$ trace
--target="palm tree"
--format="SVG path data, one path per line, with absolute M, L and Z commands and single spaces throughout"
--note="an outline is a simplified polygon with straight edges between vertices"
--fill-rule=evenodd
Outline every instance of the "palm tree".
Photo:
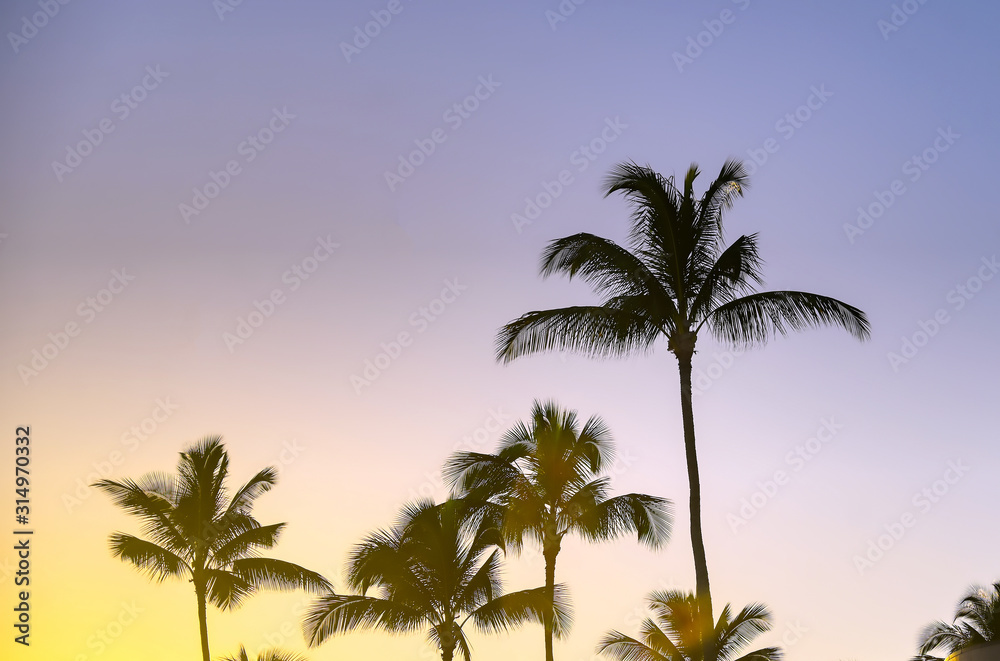
M 640 494 L 629 494 L 608 499 L 609 477 L 599 477 L 614 461 L 613 443 L 608 429 L 599 417 L 592 417 L 580 428 L 575 411 L 563 411 L 555 403 L 534 402 L 530 427 L 519 421 L 502 439 L 497 454 L 463 452 L 454 454 L 445 465 L 444 474 L 450 486 L 473 502 L 488 502 L 500 507 L 504 540 L 513 550 L 519 550 L 526 535 L 541 546 L 545 564 L 545 589 L 549 599 L 554 598 L 556 560 L 564 537 L 571 532 L 591 541 L 605 541 L 628 532 L 636 532 L 640 541 L 655 549 L 667 541 L 670 529 L 670 503 L 666 499 Z M 547 616 L 543 619 L 546 661 L 553 661 L 554 622 Z
M 540 621 L 548 602 L 541 587 L 503 595 L 499 575 L 501 554 L 500 539 L 495 525 L 485 508 L 472 506 L 459 500 L 450 500 L 440 505 L 422 501 L 405 506 L 396 526 L 371 533 L 351 554 L 347 581 L 357 595 L 328 594 L 320 598 L 305 616 L 304 631 L 310 648 L 319 645 L 333 635 L 361 629 L 379 628 L 391 633 L 405 633 L 426 630 L 430 641 L 439 648 L 443 661 L 452 661 L 456 648 L 466 661 L 471 659 L 471 650 L 463 628 L 470 619 L 480 630 L 488 632 L 506 631 L 526 621 Z M 561 632 L 568 619 L 560 588 L 556 599 L 555 622 Z M 377 596 L 366 595 L 372 587 L 377 588 Z
M 506 363 L 533 352 L 570 349 L 595 357 L 609 357 L 649 351 L 657 339 L 663 336 L 679 364 L 681 407 L 690 496 L 690 527 L 696 574 L 696 589 L 707 637 L 713 626 L 709 580 L 700 516 L 701 491 L 696 450 L 691 385 L 692 361 L 699 332 L 704 329 L 723 342 L 738 346 L 761 345 L 775 335 L 812 326 L 839 325 L 861 340 L 869 336 L 869 323 L 863 311 L 832 298 L 798 291 L 755 291 L 763 282 L 756 234 L 741 236 L 727 247 L 723 244 L 722 217 L 749 184 L 742 162 L 729 160 L 699 199 L 692 188 L 700 170 L 693 163 L 687 172 L 682 189 L 647 166 L 625 163 L 615 166 L 605 184 L 605 196 L 620 191 L 632 207 L 628 248 L 586 232 L 552 241 L 541 256 L 541 276 L 559 273 L 584 279 L 604 299 L 602 304 L 529 312 L 504 326 L 497 335 L 497 360 Z M 705 659 L 715 661 L 715 655 L 708 649 Z
M 1000 641 L 1000 582 L 996 582 L 988 589 L 973 586 L 960 603 L 953 624 L 938 621 L 926 627 L 921 634 L 919 653 L 914 659 L 940 661 L 940 657 L 933 656 L 933 652 L 943 649 L 950 655 L 980 644 Z
M 262 652 L 256 657 L 257 661 L 306 661 L 304 656 L 275 649 Z M 252 661 L 245 648 L 241 645 L 240 652 L 236 655 L 224 657 L 223 661 Z
M 640 627 L 641 641 L 617 631 L 610 631 L 598 645 L 598 653 L 607 655 L 619 661 L 704 661 L 708 649 L 712 649 L 720 661 L 779 661 L 783 655 L 779 648 L 769 647 L 756 650 L 736 657 L 753 639 L 771 629 L 771 615 L 763 604 L 752 604 L 744 608 L 733 618 L 728 604 L 723 608 L 718 621 L 713 627 L 710 645 L 704 644 L 703 632 L 699 622 L 699 603 L 694 594 L 674 590 L 670 591 L 655 591 L 649 595 L 650 607 L 657 619 L 645 618 Z
M 170 577 L 189 577 L 196 595 L 203 661 L 210 661 L 206 606 L 209 601 L 223 610 L 234 609 L 260 588 L 327 591 L 332 587 L 321 575 L 292 563 L 258 556 L 259 551 L 275 546 L 285 523 L 261 526 L 251 513 L 257 498 L 271 489 L 276 481 L 276 471 L 272 466 L 261 470 L 227 500 L 228 455 L 220 437 L 210 435 L 180 454 L 177 476 L 153 473 L 136 480 L 102 480 L 92 485 L 108 494 L 116 505 L 142 520 L 145 539 L 117 531 L 109 537 L 112 555 L 132 564 L 158 582 Z

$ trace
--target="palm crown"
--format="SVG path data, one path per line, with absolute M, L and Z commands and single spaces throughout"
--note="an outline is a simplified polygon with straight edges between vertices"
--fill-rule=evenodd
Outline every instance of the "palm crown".
M 556 558 L 565 535 L 575 533 L 590 541 L 608 540 L 626 532 L 636 532 L 640 541 L 656 548 L 667 540 L 670 530 L 670 505 L 666 499 L 636 493 L 608 498 L 609 478 L 600 476 L 611 466 L 614 454 L 610 432 L 599 417 L 590 417 L 581 428 L 575 411 L 564 411 L 555 404 L 536 402 L 532 409 L 530 427 L 521 421 L 504 435 L 497 454 L 457 453 L 447 462 L 444 473 L 450 484 L 471 501 L 496 505 L 505 542 L 513 549 L 520 549 L 525 535 L 541 546 L 546 566 L 546 590 L 553 590 Z M 546 657 L 551 661 L 553 629 L 544 621 L 546 632 Z
M 996 582 L 988 589 L 973 587 L 960 603 L 953 624 L 938 621 L 925 628 L 920 637 L 919 655 L 914 659 L 940 659 L 932 655 L 935 650 L 944 649 L 949 655 L 976 645 L 992 642 L 1000 642 L 1000 582 Z
M 628 248 L 586 232 L 553 241 L 542 254 L 541 271 L 543 277 L 559 273 L 584 279 L 604 299 L 601 305 L 571 307 L 528 313 L 502 328 L 497 339 L 497 357 L 506 362 L 525 354 L 543 350 L 568 349 L 599 357 L 622 355 L 650 348 L 659 336 L 667 337 L 669 349 L 680 357 L 692 353 L 697 335 L 704 326 L 721 340 L 742 346 L 763 343 L 775 333 L 825 324 L 841 325 L 858 338 L 868 337 L 868 321 L 861 310 L 826 296 L 795 291 L 756 292 L 763 281 L 756 234 L 744 235 L 725 247 L 722 229 L 723 215 L 749 185 L 742 163 L 728 160 L 701 198 L 694 198 L 693 185 L 700 171 L 693 164 L 685 176 L 682 189 L 648 167 L 626 162 L 614 168 L 606 183 L 606 195 L 620 191 L 633 208 Z
M 500 579 L 501 541 L 489 511 L 458 500 L 451 500 L 439 505 L 424 501 L 405 506 L 400 519 L 394 527 L 371 533 L 352 553 L 349 565 L 348 582 L 358 595 L 329 594 L 320 598 L 306 616 L 304 627 L 309 646 L 319 645 L 333 635 L 359 629 L 378 628 L 394 633 L 405 633 L 426 629 L 430 640 L 439 648 L 445 661 L 451 661 L 456 648 L 467 661 L 471 658 L 471 650 L 463 628 L 470 619 L 480 629 L 487 632 L 505 631 L 528 621 L 540 621 L 549 604 L 542 589 L 524 590 L 503 595 Z M 560 629 L 565 625 L 567 616 L 560 588 L 555 605 L 555 622 Z M 376 597 L 365 594 L 376 587 Z
M 189 577 L 193 583 L 198 601 L 203 658 L 209 660 L 205 599 L 221 609 L 233 609 L 260 588 L 326 590 L 332 586 L 321 575 L 290 562 L 258 556 L 259 551 L 275 546 L 285 523 L 262 526 L 251 514 L 256 498 L 268 491 L 276 483 L 276 470 L 271 467 L 261 470 L 227 499 L 228 455 L 219 437 L 206 437 L 181 454 L 176 477 L 154 472 L 136 480 L 101 480 L 93 486 L 110 495 L 114 503 L 143 522 L 142 530 L 147 539 L 120 532 L 110 535 L 111 554 L 133 565 L 158 582 L 170 577 Z
M 657 619 L 647 618 L 640 625 L 641 639 L 636 639 L 617 631 L 610 631 L 599 644 L 598 651 L 619 661 L 704 661 L 706 648 L 698 615 L 698 603 L 694 594 L 677 591 L 655 591 L 649 595 L 650 607 Z M 782 657 L 781 650 L 773 647 L 762 648 L 740 655 L 742 651 L 753 639 L 771 628 L 770 613 L 763 604 L 752 604 L 742 609 L 734 618 L 728 603 L 723 609 L 712 631 L 712 648 L 720 661 L 779 661 Z
M 573 532 L 591 541 L 606 540 L 629 531 L 637 532 L 639 540 L 656 548 L 668 539 L 670 527 L 669 504 L 665 499 L 641 494 L 629 494 L 608 499 L 610 478 L 601 476 L 614 462 L 613 441 L 605 424 L 598 416 L 591 417 L 581 428 L 575 411 L 564 411 L 552 402 L 543 403 L 535 401 L 529 426 L 520 421 L 502 437 L 497 454 L 467 452 L 454 454 L 445 466 L 445 477 L 461 493 L 474 500 L 493 502 L 503 507 L 502 525 L 505 541 L 515 550 L 520 548 L 526 535 L 544 548 L 557 549 L 563 537 Z

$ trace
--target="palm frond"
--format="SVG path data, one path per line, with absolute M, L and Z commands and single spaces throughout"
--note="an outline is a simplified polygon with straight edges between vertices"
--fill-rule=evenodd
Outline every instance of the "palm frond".
M 723 215 L 725 211 L 731 208 L 735 199 L 742 196 L 744 191 L 750 187 L 749 177 L 743 162 L 733 159 L 728 159 L 723 165 L 717 178 L 711 183 L 699 202 L 699 223 L 704 224 L 712 223 L 716 225 L 721 236 Z
M 467 496 L 475 500 L 487 501 L 509 492 L 523 477 L 513 463 L 497 455 L 469 452 L 459 452 L 453 454 L 447 461 L 442 472 L 446 484 L 455 491 L 456 495 Z
M 255 661 L 307 661 L 305 657 L 298 654 L 277 649 L 269 649 L 258 654 Z M 224 657 L 222 661 L 250 661 L 250 658 L 245 648 L 242 645 L 238 654 Z
M 556 273 L 565 273 L 569 279 L 579 277 L 589 284 L 597 294 L 611 297 L 641 295 L 649 294 L 661 300 L 661 304 L 669 307 L 673 306 L 672 300 L 655 276 L 637 256 L 610 240 L 587 233 L 580 233 L 551 242 L 543 253 L 541 261 L 541 276 L 546 277 Z
M 502 587 L 499 576 L 501 551 L 497 548 L 478 567 L 470 566 L 472 570 L 462 583 L 459 592 L 455 600 L 455 605 L 464 609 L 475 609 L 480 605 L 489 602 L 501 593 Z M 470 554 L 470 560 L 474 560 L 477 554 Z
M 647 315 L 639 314 L 638 310 L 623 311 L 603 306 L 578 306 L 550 310 L 529 312 L 501 328 L 496 338 L 496 356 L 498 361 L 508 363 L 522 356 L 543 351 L 560 350 L 575 351 L 595 358 L 618 357 L 637 351 L 648 351 L 657 337 L 660 330 Z
M 739 297 L 752 293 L 756 287 L 763 284 L 762 268 L 763 262 L 759 255 L 755 234 L 741 236 L 722 252 L 714 262 L 701 281 L 690 311 L 692 319 L 697 320 L 704 319 L 715 309 Z
M 191 573 L 191 568 L 184 559 L 170 551 L 152 542 L 123 533 L 117 532 L 110 535 L 109 544 L 112 555 L 132 564 L 158 582 L 170 577 L 178 577 Z
M 665 178 L 647 165 L 641 166 L 632 161 L 615 165 L 605 180 L 604 189 L 606 197 L 617 192 L 622 193 L 632 209 L 629 240 L 634 249 L 657 253 L 679 258 L 659 274 L 674 292 L 682 283 L 682 271 L 680 267 L 686 254 L 684 247 L 690 240 L 682 234 L 682 216 L 683 197 L 674 184 L 673 177 Z
M 226 566 L 234 560 L 242 557 L 259 549 L 266 549 L 274 546 L 286 524 L 279 523 L 266 526 L 258 526 L 248 529 L 232 538 L 216 549 L 213 555 L 216 564 L 220 566 Z
M 459 628 L 458 632 L 456 645 L 461 656 L 466 661 L 471 661 L 472 657 L 472 651 L 471 646 L 463 630 Z
M 474 610 L 469 616 L 477 627 L 487 633 L 505 633 L 526 622 L 543 623 L 544 614 L 549 610 L 547 595 L 544 587 L 540 587 L 511 593 L 498 597 Z M 562 637 L 567 634 L 572 623 L 572 613 L 567 591 L 564 585 L 558 583 L 554 588 L 553 631 L 556 637 Z
M 371 586 L 381 583 L 398 583 L 411 581 L 412 573 L 405 555 L 401 550 L 401 530 L 397 528 L 381 529 L 371 533 L 351 551 L 348 563 L 348 585 L 353 589 L 365 593 Z
M 227 509 L 227 513 L 244 512 L 249 509 L 257 498 L 268 491 L 277 483 L 277 470 L 273 467 L 267 467 L 261 470 L 234 494 Z
M 653 619 L 645 618 L 640 624 L 641 640 L 651 649 L 669 658 L 686 659 L 696 659 L 703 652 L 698 648 L 684 647 L 691 643 L 685 637 L 678 637 L 676 644 Z
M 208 601 L 222 610 L 231 610 L 239 607 L 243 602 L 245 598 L 256 592 L 256 586 L 243 577 L 232 572 L 221 569 L 208 569 L 205 573 Z
M 138 517 L 142 523 L 144 533 L 152 537 L 156 542 L 167 546 L 176 551 L 185 547 L 189 543 L 184 533 L 175 522 L 175 504 L 158 490 L 148 490 L 143 487 L 151 484 L 125 479 L 120 482 L 104 479 L 91 485 L 111 496 L 113 503 L 129 514 Z
M 672 523 L 672 503 L 664 498 L 632 493 L 611 498 L 595 504 L 581 513 L 573 522 L 573 529 L 587 539 L 593 541 L 601 541 L 615 538 L 623 534 L 635 532 L 639 541 L 652 548 L 659 548 L 669 540 Z
M 755 603 L 745 607 L 734 618 L 730 619 L 728 608 L 723 610 L 725 616 L 720 616 L 716 631 L 719 661 L 729 661 L 742 649 L 751 643 L 754 639 L 770 630 L 771 626 L 771 615 L 765 604 Z
M 321 592 L 332 590 L 331 584 L 322 576 L 316 572 L 304 568 L 296 564 L 277 559 L 255 557 L 236 559 L 231 564 L 231 571 L 255 587 L 276 590 L 288 590 L 301 589 L 314 592 Z
M 861 310 L 832 298 L 815 294 L 793 291 L 773 291 L 753 294 L 736 299 L 713 310 L 706 320 L 715 336 L 726 342 L 736 346 L 750 346 L 763 344 L 776 334 L 786 334 L 792 330 L 833 325 L 842 327 L 857 339 L 866 340 L 870 335 L 870 326 L 866 315 Z
M 734 661 L 780 661 L 784 658 L 784 654 L 780 647 L 766 647 L 754 651 L 740 657 Z
M 686 661 L 684 657 L 677 655 L 666 655 L 656 651 L 639 641 L 618 631 L 614 630 L 608 633 L 602 638 L 597 647 L 598 654 L 603 654 L 619 661 Z
M 314 647 L 324 642 L 333 635 L 359 630 L 378 628 L 390 633 L 404 633 L 416 631 L 427 622 L 425 613 L 393 601 L 364 596 L 328 594 L 320 598 L 306 613 L 303 623 L 303 631 L 309 647 Z

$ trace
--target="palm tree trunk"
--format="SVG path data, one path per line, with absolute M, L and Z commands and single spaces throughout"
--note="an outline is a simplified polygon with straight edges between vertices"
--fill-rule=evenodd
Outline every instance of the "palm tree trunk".
M 206 594 L 207 590 L 205 586 L 196 585 L 195 589 L 198 603 L 198 611 L 201 645 L 203 661 L 211 661 L 208 636 L 207 621 Z
M 442 646 L 442 661 L 452 661 L 454 653 L 454 644 L 448 646 Z
M 545 592 L 548 608 L 543 615 L 543 624 L 545 640 L 545 661 L 554 661 L 553 643 L 554 627 L 553 621 L 554 613 L 554 582 L 555 566 L 557 551 L 553 553 L 547 550 L 543 550 L 545 562 Z
M 689 512 L 690 516 L 691 536 L 696 576 L 696 596 L 702 620 L 704 655 L 704 661 L 715 661 L 716 652 L 713 643 L 714 620 L 713 616 L 706 556 L 701 523 L 701 505 L 700 482 L 696 449 L 692 399 L 691 362 L 692 352 L 677 353 L 680 374 L 681 402 L 685 448 L 690 494 Z

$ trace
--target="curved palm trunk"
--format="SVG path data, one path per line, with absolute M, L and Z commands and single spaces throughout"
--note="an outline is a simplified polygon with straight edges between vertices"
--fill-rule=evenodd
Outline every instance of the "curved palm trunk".
M 553 623 L 554 609 L 554 579 L 556 556 L 558 552 L 543 551 L 543 555 L 545 560 L 545 590 L 546 598 L 549 608 L 543 615 L 543 624 L 545 640 L 545 661 L 554 661 L 553 645 L 554 627 Z
M 692 385 L 691 376 L 692 370 L 691 353 L 683 352 L 677 355 L 680 374 L 681 402 L 686 459 L 690 492 L 690 500 L 689 507 L 692 544 L 696 576 L 696 595 L 699 611 L 702 616 L 702 639 L 704 647 L 704 661 L 715 661 L 716 653 L 713 643 L 714 622 L 709 584 L 709 579 L 701 523 L 701 506 L 700 483 L 695 438 L 692 399 Z
M 208 636 L 207 623 L 207 611 L 206 594 L 207 590 L 205 586 L 196 585 L 195 589 L 198 603 L 198 611 L 200 634 L 200 638 L 203 661 L 211 661 Z

